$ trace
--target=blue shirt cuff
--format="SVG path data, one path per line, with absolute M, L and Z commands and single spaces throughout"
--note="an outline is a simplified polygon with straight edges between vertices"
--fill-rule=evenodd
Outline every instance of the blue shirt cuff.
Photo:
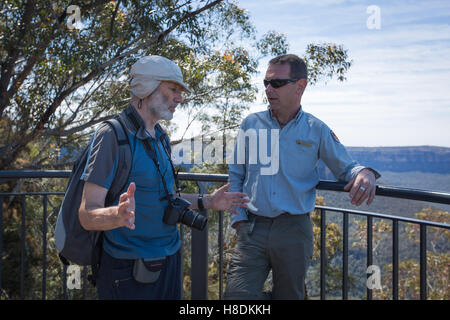
M 371 168 L 362 166 L 357 166 L 353 168 L 350 173 L 350 179 L 347 181 L 349 181 L 357 176 L 360 171 L 364 169 L 367 169 L 373 172 L 375 176 L 375 179 L 377 179 L 381 177 L 381 175 L 375 170 Z
M 247 221 L 248 219 L 246 212 L 246 209 L 242 208 L 243 207 L 239 207 L 235 210 L 239 213 L 237 214 L 231 213 L 231 225 L 234 229 L 235 222 L 236 223 L 240 221 Z

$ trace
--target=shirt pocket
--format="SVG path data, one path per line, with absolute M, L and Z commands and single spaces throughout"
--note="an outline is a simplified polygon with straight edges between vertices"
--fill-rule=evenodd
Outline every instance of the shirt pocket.
M 309 177 L 314 171 L 317 165 L 318 157 L 318 145 L 316 142 L 306 139 L 299 138 L 291 142 L 290 146 L 284 146 L 285 150 L 282 150 L 288 154 L 286 164 L 283 169 L 286 173 L 288 177 L 293 177 L 299 179 L 303 179 Z

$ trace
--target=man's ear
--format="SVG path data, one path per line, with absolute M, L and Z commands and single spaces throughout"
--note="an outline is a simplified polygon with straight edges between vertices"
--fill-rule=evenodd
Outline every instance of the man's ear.
M 307 80 L 305 79 L 300 79 L 298 82 L 299 86 L 298 87 L 300 95 L 301 93 L 302 95 L 307 85 Z

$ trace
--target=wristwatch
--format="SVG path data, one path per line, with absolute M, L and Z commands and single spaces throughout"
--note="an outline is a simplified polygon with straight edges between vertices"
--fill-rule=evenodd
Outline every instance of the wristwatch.
M 204 205 L 203 204 L 203 194 L 199 194 L 198 199 L 198 208 L 200 211 L 204 211 L 205 209 Z

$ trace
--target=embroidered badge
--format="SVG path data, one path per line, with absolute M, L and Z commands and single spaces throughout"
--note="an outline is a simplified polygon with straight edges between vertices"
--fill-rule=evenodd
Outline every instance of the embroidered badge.
M 331 130 L 330 131 L 332 136 L 334 140 L 340 143 L 339 139 L 338 138 L 335 133 Z
M 304 142 L 305 141 L 297 140 L 296 142 L 297 144 L 309 147 L 313 146 L 312 145 L 312 144 Z

